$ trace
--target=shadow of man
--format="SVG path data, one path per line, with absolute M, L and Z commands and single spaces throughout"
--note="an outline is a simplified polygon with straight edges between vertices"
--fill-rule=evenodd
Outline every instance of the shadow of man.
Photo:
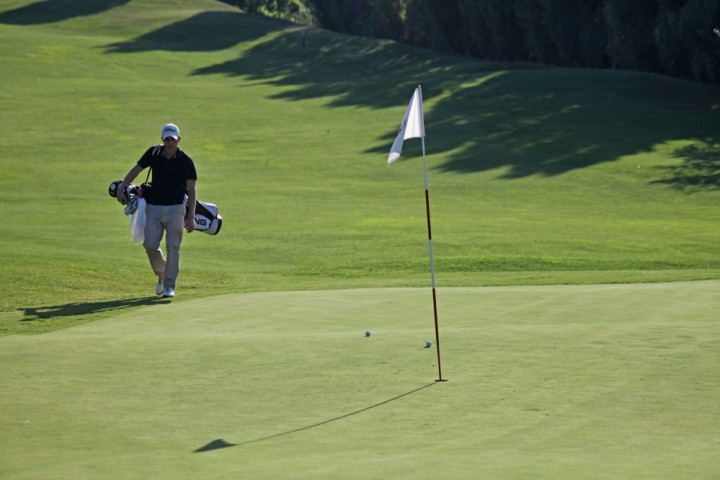
M 114 312 L 138 306 L 168 302 L 152 297 L 143 297 L 141 298 L 136 298 L 96 302 L 80 302 L 49 306 L 33 307 L 28 307 L 17 309 L 23 313 L 23 318 L 19 321 L 28 322 L 44 319 L 51 319 L 61 317 L 69 317 L 108 312 Z

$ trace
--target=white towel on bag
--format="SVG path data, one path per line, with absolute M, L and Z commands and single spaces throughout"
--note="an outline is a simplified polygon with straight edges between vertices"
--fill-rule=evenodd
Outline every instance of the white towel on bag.
M 145 212 L 146 202 L 143 198 L 139 198 L 138 201 L 137 209 L 131 217 L 131 232 L 133 236 L 134 242 L 144 242 L 144 230 L 145 226 L 146 218 Z

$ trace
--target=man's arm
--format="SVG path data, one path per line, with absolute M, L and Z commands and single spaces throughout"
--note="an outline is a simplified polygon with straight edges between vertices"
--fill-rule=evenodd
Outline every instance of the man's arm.
M 188 199 L 187 212 L 185 226 L 188 233 L 193 231 L 195 229 L 195 225 L 196 197 L 196 180 L 187 180 L 186 184 Z
M 127 198 L 125 194 L 125 190 L 143 169 L 139 164 L 137 164 L 131 168 L 131 169 L 126 175 L 118 187 L 117 192 L 117 199 L 121 204 L 125 205 L 127 202 Z

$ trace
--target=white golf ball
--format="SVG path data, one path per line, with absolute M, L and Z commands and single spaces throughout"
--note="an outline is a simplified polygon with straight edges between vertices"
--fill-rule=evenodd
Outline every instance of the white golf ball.
M 365 333 L 366 338 L 367 337 L 370 337 L 372 334 L 373 333 L 369 330 L 368 329 Z
M 426 340 L 425 347 L 428 348 L 432 346 L 432 342 L 428 340 L 427 342 Z

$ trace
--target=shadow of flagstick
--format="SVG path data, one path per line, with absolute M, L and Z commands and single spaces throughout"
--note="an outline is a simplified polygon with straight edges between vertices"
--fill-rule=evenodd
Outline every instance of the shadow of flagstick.
M 269 440 L 288 435 L 312 429 L 350 417 L 384 405 L 410 395 L 434 385 L 438 382 L 431 383 L 381 402 L 334 418 L 310 425 L 279 433 L 239 443 L 229 443 L 221 439 L 217 439 L 193 451 L 193 453 L 198 453 L 216 450 L 226 448 L 251 444 Z

